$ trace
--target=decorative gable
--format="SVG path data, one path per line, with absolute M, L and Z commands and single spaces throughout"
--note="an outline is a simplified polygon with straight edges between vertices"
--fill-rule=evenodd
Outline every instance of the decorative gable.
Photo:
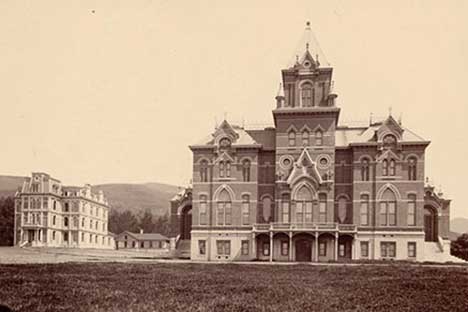
M 237 133 L 231 125 L 225 120 L 216 128 L 216 129 L 213 135 L 215 143 L 217 146 L 219 144 L 220 140 L 227 137 L 232 141 L 230 142 L 235 142 L 239 137 L 238 133 Z
M 293 168 L 287 180 L 287 183 L 292 186 L 296 183 L 301 179 L 304 178 L 312 180 L 316 186 L 322 184 L 322 179 L 317 169 L 317 165 L 312 159 L 306 148 L 304 148 L 299 158 L 295 163 Z
M 377 135 L 378 141 L 383 141 L 384 137 L 389 134 L 393 134 L 398 140 L 401 140 L 404 130 L 398 122 L 390 115 L 389 116 L 382 124 L 377 130 Z

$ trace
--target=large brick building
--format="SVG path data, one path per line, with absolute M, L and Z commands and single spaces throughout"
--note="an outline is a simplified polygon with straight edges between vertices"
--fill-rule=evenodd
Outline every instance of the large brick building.
M 108 231 L 109 205 L 102 191 L 95 193 L 89 184 L 83 187 L 65 186 L 58 180 L 45 173 L 34 172 L 31 177 L 26 178 L 20 190 L 15 195 L 15 227 L 14 244 L 21 246 L 46 247 L 102 248 L 109 249 L 115 248 L 114 238 Z
M 273 111 L 274 127 L 257 130 L 251 130 L 231 124 L 225 120 L 205 139 L 189 148 L 193 151 L 193 187 L 175 197 L 171 209 L 173 232 L 180 246 L 190 246 L 191 259 L 205 260 L 324 261 L 346 259 L 373 259 L 450 260 L 448 240 L 450 201 L 443 199 L 425 184 L 425 151 L 430 142 L 417 135 L 391 116 L 362 126 L 346 126 L 339 123 L 340 108 L 336 106 L 331 67 L 321 65 L 310 36 L 306 37 L 301 53 L 290 67 L 282 70 L 282 85 L 276 97 L 276 107 Z

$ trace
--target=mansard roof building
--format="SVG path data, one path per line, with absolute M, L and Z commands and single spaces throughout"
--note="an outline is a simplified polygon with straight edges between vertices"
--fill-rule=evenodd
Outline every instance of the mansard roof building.
M 108 230 L 109 205 L 102 191 L 94 192 L 89 184 L 82 187 L 70 186 L 65 186 L 58 180 L 46 173 L 34 172 L 31 177 L 26 178 L 21 188 L 15 195 L 15 221 L 14 244 L 20 246 L 44 247 L 87 248 L 114 249 L 115 245 L 113 236 Z
M 333 261 L 352 259 L 389 259 L 446 261 L 454 259 L 450 256 L 448 243 L 450 202 L 439 197 L 432 188 L 425 185 L 425 151 L 430 142 L 417 135 L 390 115 L 383 120 L 362 126 L 346 126 L 339 123 L 340 108 L 336 104 L 337 95 L 333 90 L 333 69 L 320 63 L 317 51 L 310 51 L 317 44 L 309 39 L 303 46 L 303 52 L 290 67 L 282 70 L 282 82 L 273 111 L 274 127 L 256 131 L 234 125 L 225 120 L 207 138 L 189 148 L 193 151 L 193 187 L 175 197 L 171 205 L 172 235 L 177 237 L 179 246 L 190 246 L 190 259 L 199 260 Z M 311 38 L 308 25 L 305 38 Z

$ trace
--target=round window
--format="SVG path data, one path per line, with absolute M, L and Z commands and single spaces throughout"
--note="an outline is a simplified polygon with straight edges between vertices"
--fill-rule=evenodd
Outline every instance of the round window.
M 294 160 L 291 155 L 285 155 L 287 156 L 282 156 L 280 160 L 280 166 L 285 169 L 287 169 L 291 168 Z
M 317 163 L 318 163 L 318 167 L 322 169 L 328 168 L 330 166 L 331 160 L 329 156 L 327 155 L 319 155 Z
M 305 61 L 307 62 L 304 62 L 304 67 L 309 68 L 311 64 L 309 61 Z

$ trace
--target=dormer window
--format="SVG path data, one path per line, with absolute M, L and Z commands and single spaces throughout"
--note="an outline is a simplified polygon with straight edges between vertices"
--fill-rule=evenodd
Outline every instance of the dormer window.
M 307 82 L 308 83 L 303 83 L 301 87 L 301 99 L 302 107 L 309 107 L 314 106 L 314 90 L 312 84 Z
M 388 135 L 386 135 L 383 139 L 383 148 L 386 149 L 394 149 L 396 146 L 397 141 L 395 136 L 390 134 Z
M 222 138 L 219 143 L 220 148 L 225 149 L 229 148 L 231 145 L 231 140 L 227 138 Z

